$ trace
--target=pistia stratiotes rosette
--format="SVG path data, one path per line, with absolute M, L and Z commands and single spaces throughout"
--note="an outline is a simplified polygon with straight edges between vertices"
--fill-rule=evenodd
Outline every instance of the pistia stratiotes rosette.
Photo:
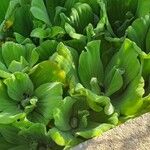
M 1 148 L 6 149 L 24 149 L 22 150 L 31 149 L 61 149 L 61 147 L 55 144 L 52 140 L 49 135 L 51 134 L 46 131 L 46 127 L 42 124 L 38 123 L 33 124 L 26 121 L 24 121 L 24 124 L 26 124 L 26 126 L 25 128 L 21 128 L 17 127 L 18 125 L 19 124 L 7 125 L 2 125 L 1 123 L 0 127 L 1 135 L 0 133 Z
M 1 90 L 5 94 L 1 95 L 1 114 L 2 118 L 1 119 L 1 123 L 13 122 L 14 120 L 15 118 L 11 116 L 14 116 L 19 114 L 17 113 L 24 114 L 25 114 L 27 118 L 28 119 L 33 122 L 41 122 L 47 124 L 52 117 L 52 109 L 53 109 L 58 106 L 60 102 L 62 99 L 62 87 L 61 83 L 56 82 L 50 83 L 41 84 L 38 88 L 34 89 L 34 86 L 31 80 L 27 74 L 17 72 L 12 75 L 8 78 L 4 80 L 4 83 L 1 83 Z M 4 119 L 4 117 L 5 113 L 6 115 Z M 10 119 L 13 118 L 14 118 L 14 119 Z
M 37 51 L 36 53 L 35 46 L 35 45 L 31 43 L 28 43 L 24 45 L 22 45 L 12 42 L 6 42 L 8 43 L 4 43 L 0 49 L 0 77 L 2 78 L 6 78 L 10 76 L 12 72 L 13 73 L 18 71 L 23 72 L 29 72 L 29 71 L 37 62 L 39 58 L 39 55 Z
M 150 111 L 150 61 L 149 51 L 150 47 L 149 43 L 150 9 L 150 0 L 47 0 L 1 0 L 0 13 L 0 149 L 7 150 L 29 149 L 36 150 L 55 150 L 68 149 L 81 142 L 99 135 L 108 130 L 129 119 Z
M 149 0 L 141 1 L 143 0 L 125 0 L 127 1 L 121 0 L 104 0 L 103 2 L 105 3 L 106 7 L 104 15 L 105 19 L 105 22 L 110 35 L 111 36 L 117 37 L 121 37 L 125 35 L 125 32 L 127 28 L 131 25 L 133 21 L 140 17 L 144 16 L 150 12 L 150 4 Z
M 149 110 L 149 104 L 148 106 L 149 101 L 150 83 L 149 75 L 150 73 L 149 65 L 150 63 L 150 58 L 149 54 L 150 50 L 150 41 L 149 43 L 150 35 L 150 29 L 149 31 L 150 23 L 150 15 L 148 14 L 134 21 L 131 26 L 130 26 L 126 32 L 127 36 L 136 43 L 139 47 L 139 49 L 140 55 L 143 60 L 143 66 L 142 75 L 145 81 L 145 87 L 146 95 L 145 93 L 146 98 L 144 98 L 144 102 L 143 107 L 145 108 L 145 112 L 148 108 Z M 141 47 L 141 51 L 140 49 Z
M 100 134 L 116 125 L 118 121 L 117 114 L 114 114 L 114 110 L 109 98 L 105 96 L 99 96 L 83 88 L 81 84 L 76 86 L 75 93 L 71 93 L 70 97 L 66 97 L 63 101 L 63 83 L 64 85 L 64 89 L 67 83 L 65 79 L 65 72 L 66 70 L 66 75 L 74 72 L 71 72 L 71 67 L 68 62 L 68 68 L 64 68 L 64 72 L 57 63 L 50 60 L 38 64 L 30 71 L 29 75 L 19 72 L 12 74 L 11 76 L 4 80 L 1 86 L 1 90 L 5 93 L 1 98 L 1 124 L 9 124 L 7 123 L 16 124 L 16 120 L 24 120 L 25 117 L 30 122 L 46 124 L 48 130 L 49 129 L 47 134 L 59 145 L 69 147 L 82 141 L 79 137 L 90 138 Z M 64 60 L 69 61 L 69 56 L 71 60 L 71 54 L 68 56 L 63 53 L 64 48 L 68 49 L 61 42 L 58 46 L 58 51 Z M 92 118 L 90 114 L 94 114 L 95 110 L 98 114 L 105 116 L 103 121 L 92 123 Z M 79 103 L 83 103 L 83 108 L 78 108 Z M 73 105 L 78 105 L 72 113 L 73 106 Z M 69 117 L 67 112 L 68 112 L 72 112 Z M 53 56 L 52 60 L 58 58 Z M 50 123 L 54 119 L 54 124 Z M 63 69 L 63 65 L 59 65 L 62 67 Z M 84 111 L 84 105 L 86 106 Z M 82 99 L 79 97 L 83 97 Z M 23 126 L 22 128 L 25 130 Z M 60 82 L 53 82 L 58 81 Z
M 4 80 L 4 84 L 1 85 L 1 90 L 4 95 L 1 95 L 1 111 L 0 124 L 6 124 L 11 123 L 16 125 L 16 121 L 20 121 L 26 119 L 31 122 L 38 123 L 46 124 L 49 129 L 47 134 L 60 146 L 70 146 L 75 144 L 82 140 L 74 137 L 74 135 L 83 137 L 88 138 L 96 136 L 113 127 L 118 123 L 117 115 L 113 115 L 114 109 L 110 102 L 109 98 L 97 95 L 89 91 L 87 92 L 90 94 L 82 93 L 84 89 L 78 89 L 77 93 L 81 91 L 81 97 L 83 94 L 83 101 L 80 97 L 80 94 L 72 96 L 77 98 L 66 97 L 63 101 L 62 99 L 62 84 L 57 82 L 47 83 L 41 85 L 35 90 L 32 82 L 27 74 L 19 73 L 17 72 L 10 77 Z M 104 118 L 104 123 L 101 119 L 100 126 L 98 122 L 92 123 L 92 116 L 89 120 L 87 117 L 95 111 L 94 105 L 99 113 L 108 116 Z M 28 125 L 33 123 L 28 123 L 26 128 L 21 126 L 22 130 L 20 133 L 24 132 L 25 129 L 29 130 L 32 126 L 28 129 Z M 53 118 L 54 122 L 54 125 L 50 123 Z M 68 116 L 70 111 L 73 115 Z M 63 140 L 59 140 L 59 135 L 60 137 Z M 89 109 L 93 107 L 93 111 Z M 75 107 L 73 112 L 72 113 L 73 107 Z M 83 105 L 80 106 L 81 102 Z M 72 105 L 78 105 L 76 106 Z
M 124 116 L 133 115 L 137 113 L 141 106 L 143 102 L 142 97 L 144 93 L 144 82 L 142 79 L 142 67 L 141 63 L 143 63 L 143 60 L 138 59 L 138 56 L 140 52 L 138 51 L 139 49 L 136 44 L 131 41 L 127 39 L 126 39 L 119 50 L 112 58 L 108 64 L 105 68 L 103 67 L 102 62 L 100 58 L 100 41 L 93 41 L 89 43 L 88 44 L 86 48 L 88 50 L 82 52 L 79 58 L 79 67 L 78 69 L 81 82 L 85 87 L 91 90 L 97 94 L 109 96 L 111 99 L 113 104 L 115 104 L 117 110 Z M 134 69 L 131 73 L 131 70 L 134 66 Z M 133 97 L 139 97 L 137 98 L 133 99 L 135 98 Z M 94 60 L 91 58 L 95 58 Z M 88 66 L 85 65 L 88 64 Z
M 10 5 L 8 7 L 8 2 L 3 2 L 8 9 L 7 12 L 5 10 L 2 14 L 1 20 L 5 18 L 4 22 L 2 25 L 2 31 L 9 27 L 8 22 L 12 21 L 13 27 L 13 31 L 21 34 L 24 36 L 29 36 L 32 30 L 31 36 L 41 38 L 39 39 L 46 38 L 58 38 L 63 36 L 67 33 L 71 38 L 69 44 L 74 43 L 74 44 L 80 41 L 80 43 L 85 42 L 86 36 L 90 35 L 95 36 L 100 33 L 108 30 L 111 36 L 115 36 L 119 37 L 124 35 L 125 31 L 132 22 L 138 18 L 144 16 L 150 12 L 149 5 L 150 7 L 150 2 L 147 0 L 144 1 L 140 0 L 129 0 L 125 1 L 121 0 L 92 0 L 94 1 L 89 0 L 85 1 L 85 0 L 68 1 L 70 0 L 63 1 L 59 0 L 55 2 L 54 0 L 31 0 L 33 1 L 25 0 L 16 0 L 14 1 L 10 1 Z M 86 29 L 88 34 L 84 34 Z M 10 36 L 9 31 L 6 35 Z M 26 24 L 26 28 L 22 27 Z M 39 14 L 36 12 L 41 12 Z M 104 29 L 106 25 L 106 30 Z M 21 17 L 24 16 L 24 19 Z M 77 39 L 75 40 L 71 39 Z

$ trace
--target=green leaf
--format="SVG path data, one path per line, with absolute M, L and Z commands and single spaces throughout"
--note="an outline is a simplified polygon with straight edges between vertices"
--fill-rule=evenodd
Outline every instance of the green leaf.
M 77 84 L 75 88 L 75 95 L 73 95 L 74 97 L 79 96 L 85 97 L 90 108 L 95 111 L 98 112 L 104 111 L 106 113 L 104 114 L 111 115 L 114 111 L 114 109 L 110 101 L 109 97 L 103 96 L 99 96 L 94 93 L 91 91 L 85 88 L 80 84 Z
M 116 53 L 112 58 L 108 65 L 107 65 L 105 73 L 106 75 L 110 73 L 108 72 L 115 66 L 116 66 L 122 70 L 124 70 L 123 79 L 123 83 L 124 83 L 123 87 L 125 87 L 137 76 L 140 71 L 140 63 L 138 59 L 138 49 L 135 43 L 127 39 L 126 39 L 122 45 L 119 51 L 119 52 Z M 133 69 L 134 67 L 134 71 Z
M 0 32 L 4 33 L 5 32 L 6 32 L 7 30 L 6 37 L 7 36 L 9 36 L 7 34 L 11 34 L 11 32 L 9 32 L 8 29 L 12 26 L 14 18 L 14 14 L 17 8 L 20 7 L 20 1 L 18 0 L 10 0 L 9 3 L 9 5 L 6 12 L 4 20 L 1 24 L 0 27 Z
M 13 60 L 19 61 L 21 56 L 25 56 L 25 49 L 22 45 L 12 42 L 7 42 L 3 44 L 2 47 L 2 55 L 5 63 L 8 68 L 10 64 Z
M 38 38 L 41 39 L 48 38 L 50 36 L 51 30 L 50 28 L 45 29 L 41 28 L 36 28 L 33 30 L 32 31 L 30 35 L 32 37 Z
M 57 38 L 58 36 L 58 38 L 64 35 L 65 33 L 65 31 L 62 27 L 58 26 L 53 26 L 52 28 L 51 26 L 51 31 L 50 36 L 51 38 L 55 38 L 56 37 Z
M 93 92 L 98 95 L 101 95 L 102 93 L 100 89 L 99 83 L 97 79 L 98 78 L 92 78 L 90 82 L 91 90 Z
M 3 78 L 8 78 L 12 75 L 10 73 L 6 71 L 0 70 L 0 77 Z
M 30 10 L 30 6 L 28 5 L 24 5 L 16 9 L 15 13 L 14 14 L 14 18 L 13 27 L 14 31 L 26 37 L 27 36 L 29 36 L 31 31 L 32 31 L 33 25 L 32 18 Z
M 28 118 L 34 122 L 39 122 L 43 123 L 48 124 L 48 123 L 53 117 L 53 110 L 58 107 L 61 103 L 62 97 L 62 87 L 61 83 L 55 82 L 51 83 L 47 83 L 40 86 L 35 90 L 34 94 L 38 99 L 38 103 L 37 101 L 36 108 L 32 111 L 33 112 L 29 114 Z
M 19 135 L 25 138 L 26 139 L 28 139 L 28 141 L 33 141 L 39 143 L 37 142 L 41 143 L 40 142 L 46 145 L 48 143 L 51 141 L 50 137 L 47 136 L 46 127 L 44 124 L 36 123 L 30 126 L 30 127 L 26 129 L 22 129 L 19 133 Z
M 34 44 L 28 43 L 26 45 L 25 43 L 26 53 L 26 59 L 29 64 L 29 67 L 33 67 L 37 62 L 39 58 L 39 56 L 37 52 L 36 53 L 36 48 Z
M 91 7 L 95 14 L 99 14 L 99 8 L 97 0 L 79 0 L 80 2 L 85 3 L 86 3 Z
M 22 144 L 18 146 L 14 146 L 9 150 L 21 150 L 19 149 L 23 150 L 30 149 L 30 148 L 34 149 L 38 146 L 34 145 L 32 147 L 30 146 L 26 143 L 24 144 Z
M 4 80 L 5 85 L 6 83 L 8 95 L 11 96 L 9 97 L 16 101 L 20 101 L 24 99 L 25 95 L 31 96 L 33 93 L 33 87 L 34 89 L 32 82 L 27 74 L 18 72 L 17 72 L 13 74 L 12 75 L 11 77 Z
M 138 4 L 136 14 L 138 17 L 141 17 L 149 14 L 150 12 L 150 1 L 148 0 L 143 0 L 145 1 L 141 0 L 138 0 Z
M 128 85 L 126 90 L 119 96 L 117 98 L 115 103 L 116 109 L 118 109 L 121 115 L 124 116 L 132 116 L 136 115 L 136 114 L 140 109 L 143 103 L 142 98 L 142 97 L 144 94 L 145 93 L 144 88 L 144 82 L 143 78 L 142 78 L 140 73 L 139 73 L 132 82 Z
M 90 122 L 93 122 L 94 124 L 94 122 L 98 124 L 98 125 L 101 124 L 105 123 L 115 125 L 115 126 L 118 125 L 118 118 L 119 114 L 117 113 L 116 112 L 110 115 L 105 114 L 105 112 L 104 111 L 98 112 L 93 111 L 89 111 L 88 122 L 87 126 Z
M 7 112 L 8 113 L 9 112 L 13 114 L 14 113 L 19 113 L 20 112 L 18 108 L 17 110 L 17 103 L 16 103 L 12 100 L 10 99 L 7 93 L 7 90 L 5 86 L 2 82 L 1 80 L 0 83 L 0 93 L 1 91 L 0 100 L 0 112 Z
M 91 123 L 88 128 L 82 131 L 80 131 L 76 132 L 76 136 L 80 136 L 86 139 L 92 138 L 100 135 L 110 129 L 114 127 L 114 125 L 105 123 L 98 125 L 93 124 L 95 123 Z
M 48 60 L 51 55 L 56 51 L 57 43 L 55 40 L 47 40 L 43 42 L 42 41 L 41 45 L 36 48 L 37 53 L 38 51 L 40 61 L 47 60 Z
M 20 132 L 19 128 L 15 127 L 11 125 L 4 125 L 6 126 L 0 125 L 0 133 L 1 133 L 3 137 L 2 137 L 4 141 L 4 139 L 8 142 L 8 146 L 12 145 L 10 146 L 12 147 L 8 150 L 17 150 L 21 149 L 23 150 L 30 149 L 34 149 L 38 146 L 34 143 L 31 143 L 34 141 L 26 141 L 28 140 L 19 135 L 19 130 Z M 4 130 L 2 129 L 5 128 Z M 3 149 L 6 150 L 8 149 Z
M 99 34 L 98 35 L 105 30 L 105 26 L 106 26 L 108 30 L 111 34 L 111 35 L 115 35 L 114 34 L 111 27 L 109 22 L 108 19 L 106 7 L 106 3 L 105 5 L 104 1 L 97 1 L 98 3 L 99 8 L 100 6 L 100 13 L 99 20 L 97 24 L 95 30 L 94 28 L 95 33 Z
M 31 56 L 29 62 L 30 66 L 33 67 L 37 62 L 39 58 L 39 56 L 35 49 L 31 52 Z
M 13 101 L 14 100 L 10 99 L 7 93 L 7 90 L 5 85 L 0 81 L 0 94 L 1 92 L 0 97 L 0 123 L 3 124 L 7 124 L 15 122 L 17 120 L 25 117 L 25 114 L 23 113 L 22 112 L 19 108 L 18 105 L 18 103 Z
M 14 122 L 20 119 L 25 117 L 25 114 L 24 113 L 12 114 L 9 112 L 8 113 L 6 112 L 7 113 L 3 112 L 1 113 L 0 114 L 0 123 L 3 124 L 9 124 Z M 16 106 L 16 108 L 17 108 L 17 107 Z
M 150 82 L 149 77 L 150 73 L 150 69 L 149 64 L 150 66 L 150 61 L 149 54 L 144 55 L 148 58 L 146 58 L 144 59 L 143 64 L 142 75 L 145 81 L 145 95 L 149 94 L 150 86 L 150 85 L 149 82 L 150 84 L 149 80 Z
M 72 142 L 72 141 L 75 142 L 75 140 L 77 145 L 78 142 L 78 140 L 74 138 L 76 137 L 72 137 L 74 136 L 70 134 L 72 133 L 67 132 L 61 132 L 63 131 L 56 129 L 58 128 L 53 128 L 49 130 L 48 133 L 53 140 L 54 141 L 59 145 L 62 146 L 70 145 L 68 144 Z
M 0 70 L 2 70 L 8 72 L 8 70 L 4 63 L 0 61 Z M 2 58 L 1 59 L 3 62 Z
M 47 10 L 43 1 L 44 0 L 32 0 L 31 5 L 31 9 L 30 9 L 32 13 L 33 16 L 37 19 L 42 21 L 48 25 L 52 25 L 51 24 L 48 13 L 47 14 Z
M 141 109 L 140 107 L 140 111 L 138 111 L 138 115 L 140 115 L 144 113 L 150 112 L 150 94 L 149 94 L 142 99 L 143 103 Z
M 20 62 L 13 60 L 10 64 L 8 68 L 9 71 L 13 73 L 21 71 L 19 72 L 22 72 L 27 66 L 28 68 L 28 62 L 24 59 L 25 58 L 21 56 L 20 61 Z
M 30 73 L 29 75 L 31 79 L 35 86 L 36 87 L 40 86 L 42 84 L 50 82 L 56 82 L 54 81 L 62 82 L 62 84 L 65 80 L 66 73 L 65 75 L 65 73 L 56 63 L 49 60 L 50 61 L 44 61 L 40 63 L 33 68 L 32 68 Z
M 82 35 L 83 34 L 76 33 L 76 31 L 71 25 L 66 22 L 65 24 L 65 28 L 66 34 L 67 32 L 69 36 L 74 39 L 79 40 L 83 42 L 87 41 L 86 40 L 86 36 Z
M 74 5 L 76 1 L 77 0 L 73 0 L 69 1 L 71 0 L 66 0 L 64 5 L 65 7 L 66 9 L 67 7 L 68 13 Z
M 55 14 L 54 18 L 52 18 L 54 22 L 53 24 L 58 26 L 58 25 L 62 24 L 61 25 L 65 23 L 61 20 L 61 13 L 65 12 L 67 10 L 65 8 L 59 5 L 55 8 Z
M 7 150 L 11 148 L 12 148 L 12 144 L 7 142 L 3 137 L 0 137 L 0 146 L 3 150 Z
M 11 0 L 2 0 L 1 2 L 0 9 L 0 13 L 1 11 L 0 16 L 0 24 L 1 24 L 5 17 L 5 14 L 9 5 L 9 1 Z
M 78 55 L 76 51 L 73 49 L 64 45 L 63 43 L 59 43 L 57 47 L 57 52 L 55 53 L 54 54 L 50 59 L 53 60 L 58 63 L 59 66 L 64 70 L 65 70 L 66 74 L 67 74 L 73 70 L 75 70 L 75 66 L 74 62 L 76 62 L 77 64 L 78 59 Z
M 16 10 L 19 6 L 20 3 L 19 0 L 11 0 L 9 4 L 9 6 L 5 15 L 5 20 L 6 20 L 12 17 Z
M 65 0 L 56 0 L 58 1 L 54 0 L 44 0 L 47 10 L 48 13 L 51 21 L 53 25 L 55 23 L 55 19 L 57 12 L 57 8 L 61 6 L 64 6 Z M 60 14 L 59 12 L 58 16 Z
M 112 29 L 115 34 L 120 37 L 124 36 L 125 32 L 125 31 L 127 28 L 132 22 L 136 14 L 137 4 L 138 6 L 138 0 L 125 0 L 127 1 L 121 0 L 105 0 L 106 2 L 106 8 L 108 19 L 108 20 L 110 23 Z M 118 6 L 120 7 L 117 7 Z
M 27 137 L 26 139 L 22 136 L 19 135 L 20 128 L 19 130 L 19 128 L 9 124 L 10 125 L 0 125 L 0 136 L 1 134 L 0 141 L 1 141 L 0 146 L 2 146 L 1 148 L 3 147 L 10 147 L 9 150 L 19 150 L 21 148 L 23 150 L 30 149 L 34 149 L 38 146 L 37 145 L 36 143 L 31 143 L 34 141 L 28 141 Z M 4 146 L 3 144 L 6 143 L 8 144 Z M 7 148 L 6 149 L 4 148 L 4 150 L 7 150 Z
M 14 33 L 15 38 L 17 42 L 17 43 L 22 44 L 32 43 L 31 39 L 27 38 L 26 38 L 20 34 L 15 32 Z
M 67 22 L 74 27 L 77 32 L 78 33 L 82 33 L 85 28 L 89 23 L 93 23 L 94 21 L 94 15 L 90 6 L 86 3 L 75 3 L 71 10 L 71 12 L 69 18 L 66 20 L 70 20 Z
M 79 127 L 80 129 L 85 128 L 88 126 L 88 123 L 89 111 L 85 110 L 80 111 L 82 110 L 78 111 L 79 119 Z
M 26 38 L 20 34 L 15 32 L 14 35 L 17 42 L 17 43 L 21 44 Z
M 72 111 L 73 104 L 77 101 L 76 100 L 71 98 L 72 97 L 66 97 L 62 102 L 62 103 L 58 109 L 57 107 L 54 111 L 54 119 L 55 123 L 54 121 L 56 127 L 62 131 L 67 131 L 71 129 L 71 127 L 69 123 L 70 123 L 70 118 Z
M 108 97 L 109 96 L 116 92 L 122 87 L 123 83 L 123 79 L 122 75 L 124 72 L 124 70 L 122 70 L 118 68 L 117 68 L 114 66 L 110 71 L 107 75 L 106 73 L 105 82 L 104 80 L 105 89 L 105 93 Z
M 93 77 L 97 78 L 100 86 L 101 82 L 102 84 L 103 78 L 103 67 L 100 56 L 100 41 L 93 41 L 89 43 L 88 44 L 86 48 L 87 52 L 85 52 L 83 51 L 80 56 L 79 61 L 79 69 L 78 67 L 79 74 L 82 84 L 86 87 L 90 89 L 91 85 L 90 87 L 90 82 Z
M 135 42 L 141 49 L 147 53 L 149 53 L 150 51 L 150 46 L 149 42 L 150 32 L 149 28 L 150 26 L 150 15 L 147 15 L 145 16 L 135 20 L 131 26 L 127 29 L 127 34 L 128 38 Z
M 13 144 L 14 144 L 14 146 L 20 145 L 20 144 L 24 145 L 26 143 L 27 144 L 24 138 L 18 135 L 19 129 L 19 128 L 13 126 L 9 124 L 10 125 L 0 125 L 0 132 L 5 140 L 10 143 Z
M 20 130 L 19 128 L 12 125 L 4 125 L 6 126 L 0 125 L 0 132 L 3 138 L 4 139 L 9 143 L 7 144 L 11 144 L 11 150 L 16 150 L 23 149 L 21 150 L 32 149 L 37 149 L 37 147 L 42 148 L 40 147 L 45 147 L 49 148 L 53 145 L 51 145 L 51 140 L 48 134 L 47 134 L 45 125 L 38 123 L 36 124 L 34 124 L 27 128 L 23 128 Z M 4 130 L 2 129 L 5 128 Z M 0 140 L 1 142 L 1 138 Z
M 76 49 L 77 52 L 81 53 L 81 51 L 85 48 L 86 44 L 86 40 L 87 40 L 84 36 L 82 40 L 82 38 L 80 39 L 73 39 L 65 41 L 64 42 L 65 45 L 69 45 L 68 46 L 73 48 Z

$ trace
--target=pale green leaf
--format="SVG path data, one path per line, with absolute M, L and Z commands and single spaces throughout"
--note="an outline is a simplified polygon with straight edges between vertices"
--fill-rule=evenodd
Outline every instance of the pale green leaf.
M 61 132 L 63 131 L 56 129 L 58 128 L 53 128 L 49 130 L 48 133 L 53 140 L 59 145 L 61 146 L 65 146 L 74 140 L 78 141 L 75 139 L 75 137 L 72 137 L 74 136 L 70 134 L 72 133 L 66 132 Z
M 66 73 L 65 75 L 65 73 L 56 63 L 49 60 L 48 61 L 44 61 L 40 63 L 31 69 L 31 71 L 29 75 L 31 79 L 35 86 L 36 87 L 37 87 L 45 83 L 59 81 L 57 82 L 62 82 L 62 84 L 65 80 Z
M 93 122 L 93 125 L 91 122 L 91 125 L 86 129 L 85 130 L 76 132 L 76 136 L 80 136 L 86 139 L 92 138 L 98 136 L 102 135 L 102 133 L 103 133 L 110 129 L 114 127 L 114 125 L 105 123 L 101 124 L 96 126 L 96 124 L 95 126 Z M 94 127 L 92 126 L 94 125 Z
M 25 56 L 25 49 L 22 45 L 12 42 L 6 42 L 6 43 L 2 45 L 2 54 L 4 61 L 5 62 L 7 67 L 8 67 L 13 60 L 19 61 L 21 56 Z
M 51 24 L 47 11 L 47 10 L 43 1 L 44 0 L 32 0 L 31 7 L 31 11 L 33 16 L 37 19 L 42 21 L 48 25 L 52 25 Z
M 33 87 L 34 89 L 32 82 L 27 74 L 18 72 L 17 72 L 13 74 L 12 75 L 10 78 L 5 79 L 4 83 L 6 84 L 7 88 L 8 95 L 11 96 L 9 97 L 16 101 L 20 101 L 25 99 L 27 97 L 25 96 L 30 97 L 33 93 Z

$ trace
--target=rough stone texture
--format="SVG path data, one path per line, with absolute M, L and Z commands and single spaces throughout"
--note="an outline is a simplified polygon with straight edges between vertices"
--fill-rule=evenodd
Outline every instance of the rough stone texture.
M 72 149 L 73 150 L 150 150 L 150 113 L 146 113 L 148 114 L 145 114 L 140 117 L 130 120 L 123 124 L 103 134 L 104 135 L 87 141 L 83 143 Z

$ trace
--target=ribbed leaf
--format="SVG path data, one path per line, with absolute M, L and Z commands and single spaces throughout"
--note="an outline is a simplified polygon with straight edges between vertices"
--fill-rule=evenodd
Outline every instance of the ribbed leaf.
M 54 62 L 50 61 L 44 61 L 40 63 L 33 68 L 32 68 L 30 73 L 30 77 L 35 86 L 36 87 L 37 87 L 45 83 L 53 82 L 57 81 L 59 82 L 63 82 L 61 83 L 65 82 L 66 73 Z
M 142 50 L 148 53 L 150 50 L 150 44 L 149 40 L 150 32 L 149 28 L 150 26 L 150 16 L 148 15 L 144 16 L 146 17 L 142 17 L 140 18 L 135 20 L 131 26 L 127 29 L 127 34 L 128 38 L 135 42 Z
M 30 97 L 33 93 L 33 88 L 34 88 L 32 83 L 28 75 L 23 73 L 18 72 L 11 75 L 13 76 L 9 77 L 11 78 L 5 79 L 4 83 L 6 84 L 7 88 L 7 90 L 9 97 L 16 101 L 18 101 L 18 102 L 25 99 L 27 97 L 25 96 Z
M 33 16 L 37 19 L 42 21 L 48 25 L 51 25 L 50 18 L 49 20 L 49 15 L 48 15 L 46 7 L 43 1 L 44 0 L 32 0 L 31 7 L 31 11 Z
M 134 45 L 136 44 L 130 41 L 131 40 L 126 39 L 122 45 L 119 51 L 119 52 L 116 53 L 112 58 L 106 69 L 105 74 L 107 75 L 114 66 L 116 66 L 121 69 L 125 71 L 123 75 L 123 79 L 124 87 L 136 77 L 140 71 L 140 63 L 137 57 L 138 57 L 138 49 L 136 45 Z
M 19 44 L 12 42 L 6 42 L 6 43 L 2 45 L 2 55 L 7 66 L 8 67 L 10 63 L 14 60 L 19 61 L 21 56 L 24 56 L 25 54 L 25 50 L 23 46 Z
M 47 83 L 40 86 L 35 90 L 34 95 L 35 96 L 38 98 L 38 103 L 37 101 L 35 109 L 28 115 L 29 120 L 33 121 L 34 122 L 38 122 L 46 124 L 53 118 L 53 110 L 58 107 L 61 103 L 62 97 L 62 85 L 60 83 L 54 82 L 52 83 Z
M 103 78 L 103 67 L 100 56 L 100 41 L 93 41 L 89 43 L 88 44 L 86 48 L 87 52 L 85 52 L 83 51 L 80 56 L 79 61 L 79 69 L 78 67 L 79 74 L 81 81 L 85 87 L 89 88 L 90 90 L 90 82 L 93 77 L 97 78 L 100 86 L 101 82 L 102 84 Z

